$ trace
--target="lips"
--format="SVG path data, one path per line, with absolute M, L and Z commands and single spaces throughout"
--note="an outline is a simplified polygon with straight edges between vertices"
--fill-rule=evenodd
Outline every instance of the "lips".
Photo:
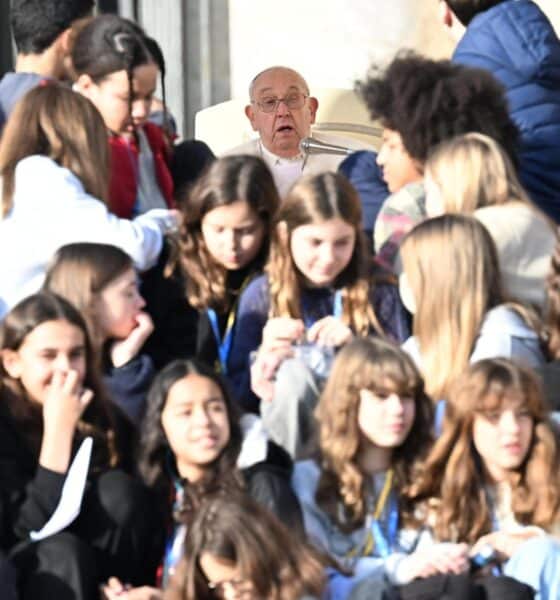
M 290 133 L 294 131 L 294 127 L 290 125 L 286 124 L 287 125 L 282 125 L 278 127 L 277 126 L 276 133 Z

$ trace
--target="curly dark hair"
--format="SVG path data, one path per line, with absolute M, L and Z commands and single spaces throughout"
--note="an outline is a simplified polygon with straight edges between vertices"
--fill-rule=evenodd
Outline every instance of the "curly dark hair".
M 506 0 L 445 0 L 446 3 L 463 25 L 467 26 L 476 15 L 504 2 Z
M 175 518 L 189 522 L 203 498 L 209 494 L 228 488 L 239 489 L 243 487 L 243 480 L 235 465 L 241 448 L 242 437 L 238 413 L 224 379 L 203 363 L 192 359 L 172 361 L 156 376 L 148 393 L 146 414 L 141 427 L 139 450 L 139 471 L 144 481 L 158 496 L 164 519 L 168 521 L 171 516 L 171 496 L 174 478 L 179 477 L 176 471 L 175 460 L 161 423 L 161 416 L 165 406 L 170 389 L 176 382 L 191 374 L 203 376 L 213 381 L 219 388 L 225 402 L 229 424 L 230 436 L 228 444 L 213 464 L 207 477 L 201 483 L 185 485 L 183 505 L 177 508 Z
M 398 132 L 409 155 L 421 163 L 425 163 L 429 153 L 437 144 L 452 137 L 470 132 L 484 133 L 501 144 L 514 165 L 518 165 L 517 154 L 518 130 L 510 117 L 504 88 L 489 72 L 452 63 L 448 60 L 432 60 L 410 52 L 396 57 L 383 73 L 374 65 L 364 82 L 357 82 L 357 91 L 363 97 L 372 118 L 380 120 L 384 127 Z

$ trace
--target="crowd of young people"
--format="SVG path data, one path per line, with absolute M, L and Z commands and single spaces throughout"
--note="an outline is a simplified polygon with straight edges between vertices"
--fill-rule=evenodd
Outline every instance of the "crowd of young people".
M 0 322 L 0 594 L 5 598 L 78 600 L 237 599 L 277 600 L 386 598 L 560 598 L 560 433 L 553 414 L 560 406 L 556 384 L 560 342 L 558 279 L 560 246 L 555 224 L 536 207 L 518 179 L 514 126 L 507 115 L 502 89 L 486 74 L 414 56 L 401 57 L 360 87 L 385 129 L 379 163 L 390 191 L 379 218 L 390 214 L 398 191 L 415 184 L 417 214 L 402 221 L 389 258 L 375 255 L 363 229 L 363 199 L 342 172 L 301 176 L 282 199 L 266 163 L 254 155 L 211 156 L 189 186 L 178 185 L 164 97 L 163 127 L 147 121 L 157 78 L 164 80 L 165 64 L 157 45 L 134 22 L 105 14 L 72 23 L 64 46 L 70 59 L 74 90 L 45 77 L 17 101 L 1 133 Z M 451 98 L 460 87 L 481 85 L 503 122 L 492 122 L 469 105 L 456 128 L 439 127 L 426 138 L 410 128 L 430 126 L 425 114 L 405 123 L 400 120 L 423 71 Z M 412 67 L 420 68 L 398 106 L 388 107 Z M 14 4 L 21 42 L 23 2 Z

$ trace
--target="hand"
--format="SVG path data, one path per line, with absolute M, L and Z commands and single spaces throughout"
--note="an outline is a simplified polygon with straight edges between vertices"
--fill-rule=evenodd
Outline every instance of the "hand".
M 305 327 L 303 321 L 299 319 L 294 319 L 286 317 L 276 317 L 268 320 L 263 330 L 263 335 L 262 339 L 261 350 L 266 351 L 273 351 L 286 348 L 292 345 L 293 343 L 302 338 L 305 332 Z
M 83 389 L 79 380 L 79 373 L 75 370 L 69 370 L 66 374 L 56 370 L 53 374 L 51 382 L 43 404 L 43 420 L 45 433 L 52 432 L 57 435 L 67 433 L 72 439 L 77 424 L 87 406 L 93 397 L 93 392 L 87 389 Z
M 44 428 L 39 457 L 39 464 L 43 467 L 58 473 L 66 473 L 69 465 L 73 438 L 78 421 L 93 397 L 93 391 L 82 388 L 77 371 L 71 370 L 66 373 L 62 373 L 58 371 L 53 374 L 49 389 L 43 403 L 43 420 Z
M 117 368 L 123 366 L 138 354 L 144 343 L 154 330 L 154 325 L 152 320 L 148 313 L 144 312 L 140 312 L 136 317 L 137 325 L 125 339 L 114 341 L 111 346 L 110 353 L 111 359 L 113 366 Z
M 500 562 L 505 562 L 511 557 L 524 542 L 533 537 L 539 535 L 535 529 L 530 529 L 525 531 L 514 533 L 510 533 L 498 531 L 485 535 L 478 539 L 471 549 L 469 554 L 473 556 L 477 554 L 483 546 L 490 545 L 497 552 Z
M 103 596 L 106 600 L 161 600 L 163 597 L 162 591 L 148 586 L 133 588 L 127 584 L 123 584 L 118 578 L 112 577 L 101 589 Z
M 431 547 L 417 551 L 410 555 L 407 559 L 410 563 L 411 576 L 411 580 L 418 577 L 423 578 L 438 574 L 459 574 L 468 571 L 470 566 L 468 558 L 468 546 L 465 544 L 443 543 L 438 543 Z
M 307 333 L 307 337 L 308 341 L 316 343 L 323 346 L 332 347 L 338 347 L 344 345 L 352 339 L 353 335 L 351 329 L 347 326 L 338 318 L 331 316 L 327 316 L 315 322 L 309 329 Z
M 261 348 L 258 353 L 255 361 L 252 365 L 250 374 L 251 378 L 251 390 L 264 401 L 268 402 L 273 400 L 276 373 L 282 361 L 289 357 L 293 356 L 293 350 L 291 346 L 287 346 L 268 351 Z

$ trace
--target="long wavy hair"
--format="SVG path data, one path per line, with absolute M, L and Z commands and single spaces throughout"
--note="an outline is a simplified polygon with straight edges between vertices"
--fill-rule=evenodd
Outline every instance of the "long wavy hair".
M 15 173 L 18 162 L 31 155 L 44 155 L 56 162 L 60 166 L 69 169 L 81 182 L 86 192 L 106 203 L 108 189 L 109 167 L 108 142 L 102 117 L 90 101 L 57 83 L 49 83 L 30 90 L 18 103 L 6 124 L 0 139 L 0 176 L 2 180 L 2 204 L 1 217 L 6 216 L 12 207 L 15 184 Z
M 546 283 L 546 299 L 543 323 L 542 337 L 545 343 L 548 354 L 551 360 L 556 360 L 560 359 L 560 241 L 557 241 L 551 260 L 550 270 L 547 276 Z
M 495 245 L 487 230 L 472 216 L 447 214 L 421 222 L 405 237 L 400 250 L 404 271 L 412 292 L 416 307 L 413 323 L 413 333 L 419 343 L 423 372 L 428 393 L 435 398 L 446 398 L 450 383 L 467 368 L 473 347 L 486 313 L 492 308 L 504 302 L 499 266 Z
M 487 206 L 504 204 L 513 200 L 532 206 L 530 199 L 518 179 L 514 165 L 497 141 L 483 134 L 471 132 L 448 140 L 439 145 L 430 155 L 425 166 L 425 173 L 430 176 L 440 189 L 445 213 L 461 213 L 472 214 L 477 209 Z
M 175 578 L 169 591 L 169 600 L 213 600 L 219 598 L 209 587 L 200 565 L 200 558 L 205 553 L 234 563 L 241 573 L 241 577 L 253 585 L 253 597 L 263 600 L 293 600 L 309 595 L 320 598 L 326 583 L 323 562 L 312 548 L 300 540 L 295 540 L 281 522 L 271 513 L 246 495 L 229 497 L 222 494 L 205 501 L 188 530 L 183 563 L 178 567 L 179 576 Z
M 367 511 L 367 476 L 359 465 L 360 450 L 365 442 L 357 421 L 360 402 L 360 390 L 366 389 L 378 394 L 392 392 L 414 398 L 415 415 L 412 427 L 404 443 L 395 449 L 392 458 L 395 488 L 398 494 L 411 483 L 416 462 L 427 452 L 431 443 L 432 404 L 425 392 L 422 378 L 410 357 L 396 345 L 379 338 L 357 338 L 342 348 L 338 354 L 316 410 L 316 415 L 319 426 L 319 438 L 321 474 L 316 494 L 317 502 L 341 529 L 350 531 L 362 525 Z M 399 509 L 402 513 L 407 510 L 405 503 L 400 503 Z M 340 504 L 344 510 L 341 518 Z
M 165 367 L 155 378 L 148 394 L 146 414 L 141 427 L 139 450 L 139 470 L 144 482 L 156 492 L 160 500 L 160 506 L 168 519 L 172 510 L 170 498 L 175 480 L 179 480 L 175 459 L 163 429 L 161 418 L 171 387 L 178 381 L 190 375 L 198 375 L 209 379 L 217 385 L 220 390 L 226 406 L 230 432 L 229 442 L 222 452 L 208 468 L 207 476 L 200 483 L 192 484 L 183 480 L 183 505 L 177 507 L 173 516 L 177 519 L 190 519 L 204 497 L 211 493 L 221 490 L 242 489 L 243 482 L 236 465 L 241 446 L 242 436 L 237 411 L 224 379 L 209 367 L 197 360 L 175 360 Z
M 435 532 L 438 539 L 471 543 L 492 530 L 492 515 L 485 487 L 488 483 L 484 475 L 482 460 L 473 443 L 473 423 L 476 418 L 512 405 L 528 410 L 533 420 L 533 436 L 527 455 L 519 468 L 512 471 L 510 477 L 512 510 L 517 521 L 526 525 L 537 525 L 548 530 L 560 517 L 560 440 L 557 432 L 550 423 L 539 380 L 532 371 L 507 359 L 495 358 L 480 361 L 471 366 L 452 386 L 448 399 L 442 434 L 436 442 L 408 495 L 416 502 L 426 501 L 436 515 Z
M 241 155 L 221 158 L 213 162 L 208 169 L 180 203 L 182 210 L 183 219 L 180 231 L 180 263 L 185 274 L 187 299 L 192 306 L 198 309 L 211 307 L 223 311 L 228 309 L 227 271 L 224 266 L 216 262 L 210 254 L 205 243 L 201 227 L 204 216 L 213 209 L 223 206 L 227 206 L 241 200 L 246 202 L 263 223 L 265 230 L 264 242 L 253 263 L 256 270 L 263 266 L 268 254 L 272 218 L 279 205 L 279 196 L 271 174 L 265 163 L 259 157 Z
M 18 351 L 29 334 L 38 326 L 49 321 L 64 321 L 78 328 L 83 333 L 86 352 L 86 372 L 83 386 L 93 391 L 93 398 L 84 411 L 77 425 L 76 437 L 80 439 L 91 435 L 96 442 L 94 446 L 94 467 L 102 468 L 117 465 L 121 458 L 116 431 L 115 421 L 111 406 L 101 380 L 86 324 L 78 311 L 66 300 L 54 294 L 43 292 L 28 297 L 15 306 L 5 317 L 0 327 L 0 351 L 8 349 L 14 351 Z M 43 432 L 42 406 L 31 400 L 21 382 L 9 376 L 0 360 L 0 397 L 7 407 L 31 450 L 38 460 Z
M 123 250 L 111 245 L 84 242 L 71 244 L 64 246 L 57 251 L 48 268 L 44 285 L 44 289 L 60 295 L 70 302 L 80 311 L 86 322 L 91 339 L 99 355 L 104 341 L 102 333 L 99 328 L 95 308 L 95 302 L 101 292 L 115 279 L 134 266 L 132 260 Z
M 379 333 L 383 333 L 369 300 L 369 295 L 373 282 L 370 273 L 367 245 L 362 229 L 361 205 L 357 192 L 343 175 L 335 173 L 325 173 L 303 177 L 292 187 L 275 216 L 269 260 L 265 269 L 268 276 L 270 295 L 270 317 L 284 316 L 294 318 L 302 318 L 300 300 L 303 280 L 294 262 L 290 249 L 292 232 L 298 227 L 310 224 L 319 224 L 328 220 L 338 218 L 354 228 L 356 237 L 354 249 L 348 264 L 334 281 L 333 287 L 342 290 L 343 310 L 342 321 L 360 335 L 367 335 L 372 328 Z

